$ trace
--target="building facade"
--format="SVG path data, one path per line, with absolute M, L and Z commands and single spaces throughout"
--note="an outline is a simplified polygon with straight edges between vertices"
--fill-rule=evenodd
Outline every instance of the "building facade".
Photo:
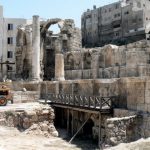
M 148 40 L 149 38 L 150 24 L 150 1 L 148 0 L 121 0 L 121 1 L 110 4 L 102 7 L 96 8 L 96 6 L 93 7 L 93 10 L 89 10 L 89 9 L 85 12 L 83 14 L 81 20 L 82 38 L 82 42 L 83 46 L 87 47 L 100 46 L 111 43 L 115 44 L 120 45 L 133 42 L 147 38 Z
M 15 58 L 16 40 L 17 30 L 17 26 L 22 24 L 26 24 L 26 19 L 16 18 L 4 18 L 3 13 L 3 8 L 4 7 L 0 6 L 0 25 L 1 23 L 0 30 L 0 79 L 4 79 L 8 78 L 10 79 L 15 78 L 16 67 L 15 66 Z

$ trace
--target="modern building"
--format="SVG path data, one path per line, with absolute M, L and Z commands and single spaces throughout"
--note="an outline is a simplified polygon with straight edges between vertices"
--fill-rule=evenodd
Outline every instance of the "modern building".
M 111 43 L 115 44 L 120 45 L 137 41 L 143 39 L 149 39 L 150 23 L 150 0 L 121 0 L 121 1 L 110 4 L 102 7 L 96 8 L 96 6 L 93 7 L 93 10 L 88 9 L 87 11 L 83 13 L 81 21 L 82 35 L 82 42 L 83 46 L 87 47 L 100 46 Z
M 15 65 L 15 58 L 16 40 L 17 30 L 17 26 L 22 24 L 26 24 L 26 19 L 18 18 L 4 18 L 3 13 L 3 8 L 4 7 L 0 6 L 0 79 L 5 78 L 11 78 L 11 79 L 15 77 L 16 68 Z

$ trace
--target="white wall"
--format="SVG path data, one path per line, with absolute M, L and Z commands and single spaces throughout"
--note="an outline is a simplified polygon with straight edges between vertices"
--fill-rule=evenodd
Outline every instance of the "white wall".
M 5 63 L 8 61 L 12 63 L 15 63 L 15 55 L 16 43 L 17 27 L 17 26 L 22 24 L 26 24 L 26 19 L 18 18 L 4 18 L 3 15 L 3 8 L 4 7 L 0 6 L 0 63 L 4 63 L 2 64 L 4 65 L 0 65 L 0 79 L 1 79 L 5 76 L 8 76 L 8 78 L 14 77 L 15 75 L 16 68 L 15 64 L 13 64 L 9 65 L 13 67 L 13 70 L 8 72 L 7 69 L 7 65 Z M 7 58 L 7 53 L 8 51 L 12 51 L 13 53 L 13 58 Z M 8 44 L 7 41 L 8 37 L 13 37 L 13 44 Z M 13 30 L 8 30 L 8 24 L 13 24 Z M 2 69 L 1 67 L 2 66 Z

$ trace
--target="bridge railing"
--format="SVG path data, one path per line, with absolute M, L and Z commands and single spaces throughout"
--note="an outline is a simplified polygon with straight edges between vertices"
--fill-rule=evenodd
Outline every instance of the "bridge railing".
M 113 96 L 109 97 L 93 96 L 76 95 L 68 94 L 56 94 L 50 93 L 48 94 L 47 95 L 46 101 L 47 100 L 51 101 L 49 102 L 51 103 L 65 105 L 77 107 L 81 107 L 95 109 L 111 109 L 112 107 L 112 102 L 115 97 Z

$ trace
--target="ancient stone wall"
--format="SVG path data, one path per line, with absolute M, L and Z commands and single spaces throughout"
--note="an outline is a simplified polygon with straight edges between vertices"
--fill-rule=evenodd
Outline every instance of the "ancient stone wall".
M 22 131 L 25 131 L 25 133 L 30 134 L 42 135 L 48 137 L 52 135 L 53 136 L 58 136 L 58 132 L 56 130 L 54 126 L 54 121 L 53 121 L 55 117 L 53 109 L 47 105 L 44 105 L 36 103 L 28 103 L 30 104 L 25 104 L 17 105 L 16 109 L 15 106 L 1 110 L 0 113 L 0 125 L 2 125 L 10 127 L 15 127 Z M 21 106 L 23 107 L 20 107 Z
M 136 139 L 136 133 L 135 135 L 136 130 L 137 122 L 136 116 L 129 116 L 131 117 L 115 118 L 107 119 L 106 124 L 105 122 L 106 139 L 106 143 L 114 146 L 119 144 L 121 143 L 125 143 L 133 141 Z
M 122 46 L 108 45 L 102 47 L 87 49 L 81 49 L 77 52 L 71 52 L 65 53 L 65 79 L 84 79 L 105 78 L 111 78 L 130 77 L 149 76 L 149 52 L 150 46 L 148 41 L 142 40 L 144 41 L 139 41 L 134 43 Z

